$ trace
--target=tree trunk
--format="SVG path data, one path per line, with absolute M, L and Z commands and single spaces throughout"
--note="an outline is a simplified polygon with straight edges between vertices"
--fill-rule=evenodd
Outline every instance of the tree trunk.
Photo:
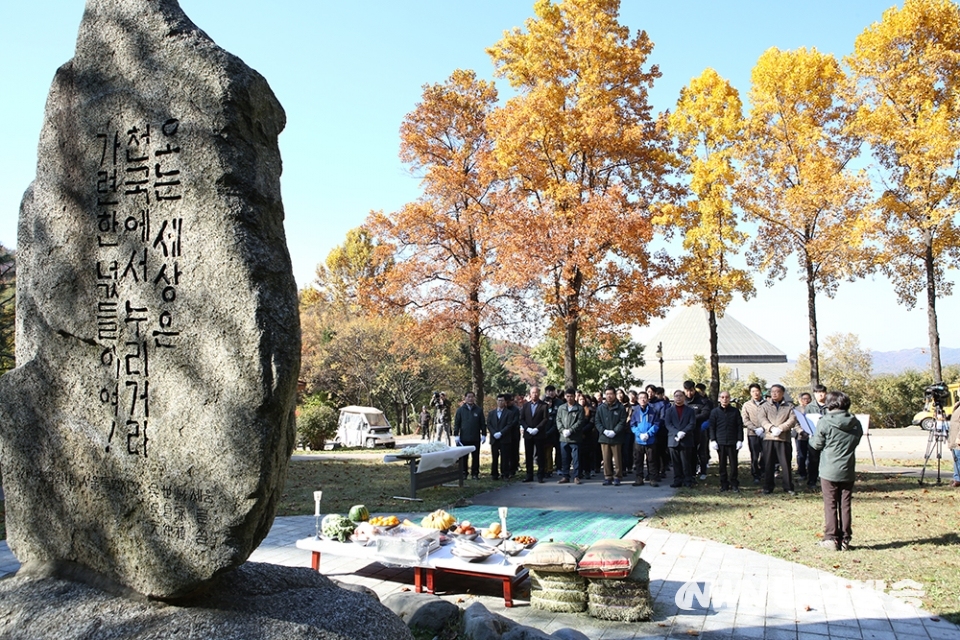
M 812 388 L 820 384 L 819 371 L 818 336 L 816 310 L 816 295 L 814 271 L 812 262 L 807 257 L 806 262 L 806 273 L 807 295 L 809 330 L 809 348 L 810 382 Z
M 718 346 L 717 318 L 715 309 L 711 307 L 708 312 L 709 333 L 710 347 L 710 368 L 711 378 L 709 388 L 709 397 L 716 404 L 720 389 L 720 372 Z
M 564 367 L 565 387 L 577 389 L 577 348 L 578 326 L 578 319 L 572 319 L 568 318 L 565 325 L 564 348 Z
M 476 395 L 477 406 L 484 407 L 484 395 L 485 377 L 483 369 L 482 354 L 482 337 L 479 325 L 474 325 L 470 327 L 469 341 L 469 346 L 471 366 L 471 373 L 473 390 Z
M 925 252 L 924 259 L 926 275 L 928 333 L 931 356 L 931 367 L 935 383 L 942 383 L 942 368 L 940 354 L 940 341 L 936 308 L 936 294 L 935 265 L 933 251 L 933 235 L 931 230 L 925 230 Z

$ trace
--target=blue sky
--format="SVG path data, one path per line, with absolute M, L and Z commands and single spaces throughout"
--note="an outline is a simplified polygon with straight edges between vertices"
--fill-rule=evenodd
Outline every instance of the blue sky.
M 521 25 L 532 12 L 533 0 L 405 0 L 372 0 L 360 3 L 322 0 L 180 0 L 184 11 L 221 46 L 238 56 L 266 77 L 287 112 L 288 124 L 280 139 L 284 163 L 282 182 L 288 241 L 299 286 L 309 284 L 316 264 L 373 210 L 393 211 L 418 196 L 418 182 L 407 174 L 398 157 L 398 128 L 404 116 L 418 102 L 423 84 L 442 82 L 457 68 L 472 68 L 483 77 L 492 78 L 492 67 L 484 49 L 497 41 L 504 30 Z M 656 44 L 652 58 L 663 74 L 650 96 L 656 111 L 672 108 L 682 87 L 709 66 L 728 78 L 746 99 L 751 69 L 762 52 L 773 45 L 785 50 L 805 46 L 844 56 L 852 50 L 855 37 L 893 5 L 893 0 L 801 1 L 796 2 L 679 0 L 667 3 L 644 0 L 621 0 L 621 22 L 634 30 L 645 29 Z M 1 3 L 0 22 L 8 27 L 0 43 L 0 77 L 5 88 L 0 113 L 7 129 L 0 150 L 0 242 L 15 247 L 17 214 L 21 195 L 35 173 L 36 149 L 47 91 L 56 68 L 72 56 L 83 0 L 36 0 Z M 841 284 L 836 300 L 819 299 L 820 336 L 838 332 L 859 333 L 862 346 L 881 351 L 927 345 L 925 306 L 909 311 L 897 304 L 892 286 L 880 276 L 872 280 Z M 794 273 L 770 290 L 757 278 L 758 295 L 748 302 L 734 301 L 729 313 L 795 357 L 805 350 L 807 335 L 805 290 Z M 938 302 L 942 346 L 960 347 L 960 300 L 955 296 Z M 638 332 L 642 339 L 659 329 L 659 322 Z

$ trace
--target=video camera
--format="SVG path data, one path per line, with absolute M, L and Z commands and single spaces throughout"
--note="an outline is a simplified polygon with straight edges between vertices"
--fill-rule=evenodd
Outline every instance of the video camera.
M 951 400 L 951 395 L 947 385 L 941 382 L 934 385 L 929 386 L 924 389 L 925 397 L 928 401 L 932 401 L 938 409 L 942 410 L 946 404 L 950 404 Z

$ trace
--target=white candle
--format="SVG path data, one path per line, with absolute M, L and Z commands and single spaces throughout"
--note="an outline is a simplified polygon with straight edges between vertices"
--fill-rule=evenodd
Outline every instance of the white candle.
M 314 491 L 315 507 L 315 517 L 319 517 L 320 513 L 320 504 L 322 495 L 322 491 Z

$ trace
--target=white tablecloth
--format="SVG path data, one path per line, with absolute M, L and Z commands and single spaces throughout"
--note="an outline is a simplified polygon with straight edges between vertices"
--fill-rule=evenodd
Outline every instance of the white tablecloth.
M 456 464 L 459 459 L 475 450 L 475 446 L 457 446 L 441 451 L 423 454 L 421 455 L 416 472 L 421 473 L 437 468 L 447 467 Z M 386 455 L 383 462 L 392 462 L 406 460 L 403 458 L 399 458 L 395 455 Z

